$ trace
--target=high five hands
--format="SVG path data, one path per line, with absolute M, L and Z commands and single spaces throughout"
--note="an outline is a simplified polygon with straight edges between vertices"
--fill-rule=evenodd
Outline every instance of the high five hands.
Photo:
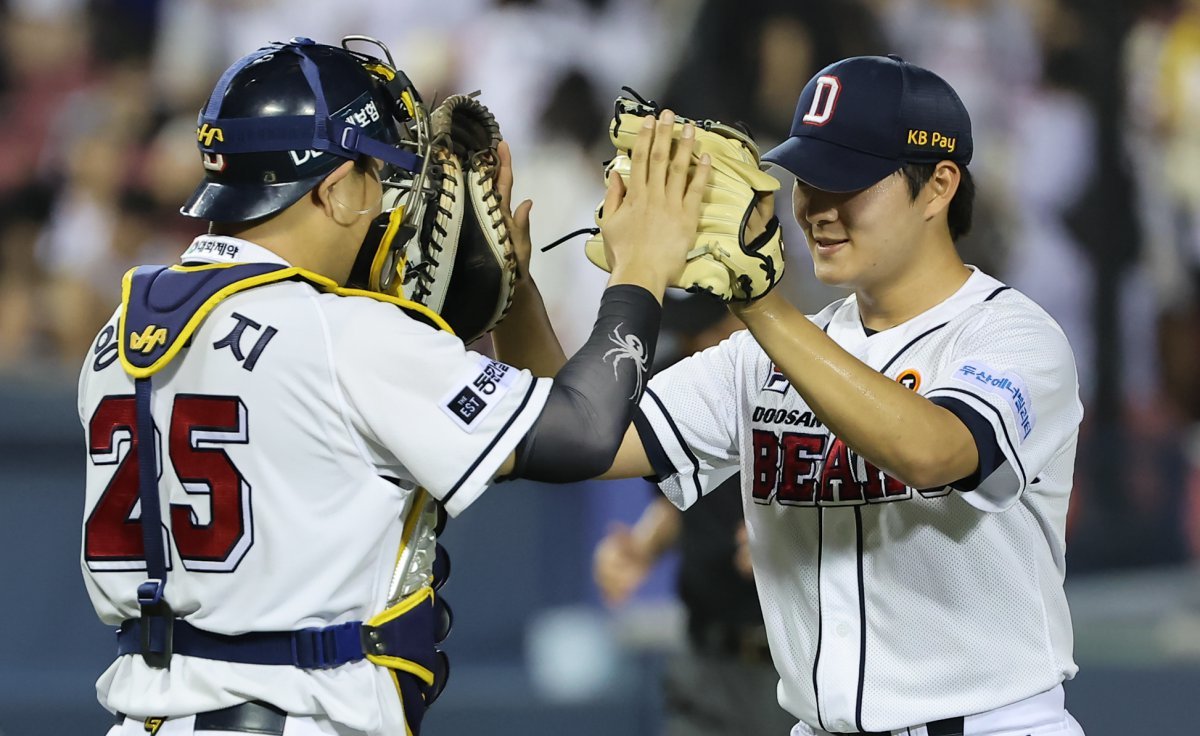
M 645 116 L 631 155 L 631 166 L 628 186 L 620 175 L 610 175 L 600 220 L 608 261 L 612 265 L 613 283 L 630 283 L 643 286 L 660 298 L 667 285 L 675 281 L 683 271 L 687 254 L 694 244 L 703 193 L 711 171 L 711 161 L 707 154 L 702 155 L 694 170 L 690 171 L 696 131 L 691 124 L 686 124 L 672 154 L 674 112 L 664 109 L 657 120 L 651 115 Z

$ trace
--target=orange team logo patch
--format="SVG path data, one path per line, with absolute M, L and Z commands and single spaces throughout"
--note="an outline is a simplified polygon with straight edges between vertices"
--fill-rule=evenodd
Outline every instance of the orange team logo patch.
M 906 369 L 897 376 L 896 381 L 910 390 L 915 391 L 919 389 L 921 382 L 921 377 L 919 372 L 914 369 Z

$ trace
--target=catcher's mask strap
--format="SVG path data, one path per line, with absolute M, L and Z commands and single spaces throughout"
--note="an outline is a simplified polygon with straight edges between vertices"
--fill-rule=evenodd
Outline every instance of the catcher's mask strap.
M 317 150 L 353 160 L 362 155 L 373 157 L 409 172 L 418 172 L 423 164 L 422 158 L 408 151 L 367 136 L 364 128 L 330 117 L 317 65 L 308 55 L 306 48 L 315 44 L 310 39 L 296 38 L 286 44 L 271 44 L 243 57 L 221 76 L 197 122 L 201 147 L 205 152 L 225 154 L 298 150 Z M 313 93 L 316 107 L 314 116 L 288 116 L 220 119 L 220 110 L 229 85 L 244 68 L 268 55 L 289 50 L 300 58 L 302 71 Z M 379 114 L 392 115 L 389 110 Z
M 252 63 L 280 49 L 280 44 L 274 43 L 256 50 L 244 56 L 228 68 L 219 79 L 212 92 L 209 99 L 201 113 L 201 118 L 215 118 L 219 115 L 220 109 L 229 86 L 235 76 Z

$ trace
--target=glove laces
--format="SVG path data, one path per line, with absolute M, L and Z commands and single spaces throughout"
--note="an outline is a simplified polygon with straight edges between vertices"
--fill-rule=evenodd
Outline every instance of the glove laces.
M 586 227 L 578 229 L 559 238 L 547 245 L 541 248 L 541 252 L 545 252 L 562 244 L 573 238 L 583 234 L 594 235 L 600 232 L 600 228 L 596 227 Z

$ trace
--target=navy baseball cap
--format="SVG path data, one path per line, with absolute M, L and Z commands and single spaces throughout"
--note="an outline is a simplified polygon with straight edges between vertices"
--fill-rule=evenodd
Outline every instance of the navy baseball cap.
M 893 55 L 852 57 L 830 65 L 813 77 L 802 91 L 788 139 L 765 154 L 762 160 L 778 165 L 816 189 L 833 192 L 850 192 L 867 188 L 910 163 L 935 163 L 946 159 L 964 166 L 971 161 L 973 149 L 970 119 L 967 110 L 950 84 L 932 72 Z

